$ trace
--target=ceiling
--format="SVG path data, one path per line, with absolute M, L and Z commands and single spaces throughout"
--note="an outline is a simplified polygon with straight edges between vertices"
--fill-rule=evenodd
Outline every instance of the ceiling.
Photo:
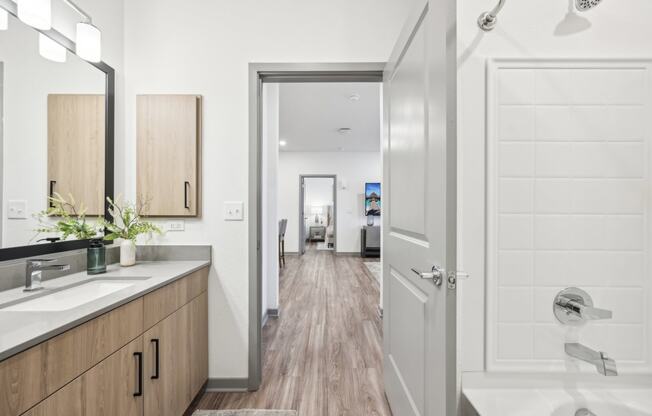
M 280 87 L 280 140 L 288 143 L 280 147 L 280 151 L 307 152 L 335 152 L 342 151 L 349 152 L 380 151 L 381 135 L 381 83 L 282 83 Z M 338 130 L 342 128 L 350 128 L 349 132 L 343 133 Z

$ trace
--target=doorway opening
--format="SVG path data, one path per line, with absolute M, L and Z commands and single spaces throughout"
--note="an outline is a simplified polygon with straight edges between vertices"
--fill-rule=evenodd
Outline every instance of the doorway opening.
M 321 345 L 314 358 L 328 363 L 331 346 L 341 351 L 340 359 L 363 352 L 367 356 L 357 358 L 378 364 L 365 375 L 371 378 L 368 384 L 379 386 L 376 397 L 378 414 L 389 414 L 382 386 L 382 322 L 378 312 L 381 303 L 380 282 L 364 264 L 380 260 L 361 258 L 361 237 L 367 224 L 365 193 L 366 183 L 382 183 L 382 64 L 357 64 L 275 65 L 252 66 L 253 127 L 252 164 L 259 169 L 251 178 L 256 192 L 250 198 L 251 236 L 256 245 L 250 264 L 251 277 L 249 390 L 267 391 L 269 385 L 283 381 L 268 371 L 268 362 L 295 362 L 294 356 L 309 346 L 302 344 L 322 331 L 322 340 L 342 339 L 337 345 Z M 359 332 L 367 331 L 374 344 L 356 345 L 354 338 L 348 339 L 347 324 L 359 326 Z M 351 108 L 370 106 L 373 118 L 358 117 Z M 373 131 L 373 149 L 360 137 L 369 130 Z M 356 323 L 344 311 L 356 312 L 360 319 Z M 276 339 L 273 334 L 292 332 L 293 336 Z M 284 93 L 294 101 L 294 106 L 283 101 Z M 304 363 L 290 371 L 298 371 L 309 366 Z M 380 220 L 376 217 L 375 226 L 380 229 Z M 277 235 L 284 228 L 285 235 Z M 324 121 L 332 125 L 321 126 Z
M 337 193 L 336 189 L 337 175 L 301 175 L 299 189 L 299 218 L 301 222 L 299 226 L 299 255 L 305 254 L 307 245 L 313 246 L 320 251 L 331 251 L 336 252 L 337 236 Z

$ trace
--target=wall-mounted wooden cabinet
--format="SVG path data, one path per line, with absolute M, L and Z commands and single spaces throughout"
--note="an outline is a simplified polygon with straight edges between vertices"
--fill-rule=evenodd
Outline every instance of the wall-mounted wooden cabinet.
M 208 379 L 208 312 L 207 289 L 208 268 L 207 267 L 111 311 L 0 363 L 0 416 L 182 416 Z
M 56 192 L 67 198 L 71 194 L 77 203 L 82 203 L 87 209 L 86 214 L 92 216 L 104 215 L 105 177 L 105 95 L 50 94 L 48 98 L 48 188 L 49 196 Z
M 137 99 L 137 194 L 140 201 L 147 201 L 146 215 L 151 216 L 199 216 L 201 201 L 201 126 L 202 100 L 200 96 L 192 95 L 139 95 Z

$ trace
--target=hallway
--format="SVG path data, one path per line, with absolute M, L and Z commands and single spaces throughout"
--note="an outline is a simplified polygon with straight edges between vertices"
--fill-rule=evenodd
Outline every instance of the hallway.
M 263 331 L 264 347 L 263 385 L 257 393 L 207 393 L 200 399 L 197 409 L 296 409 L 300 416 L 366 415 L 391 415 L 384 393 L 382 373 L 382 322 L 378 316 L 379 286 L 360 257 L 336 256 L 330 252 L 316 250 L 315 245 L 311 245 L 304 256 L 287 256 L 287 268 L 282 269 L 280 281 L 281 318 L 269 320 Z

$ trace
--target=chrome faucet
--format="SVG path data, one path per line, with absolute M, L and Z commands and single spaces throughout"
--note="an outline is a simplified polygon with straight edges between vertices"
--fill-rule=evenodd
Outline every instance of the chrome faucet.
M 56 264 L 44 265 L 44 263 L 49 263 L 54 261 L 54 259 L 28 259 L 26 262 L 26 278 L 24 291 L 27 292 L 37 291 L 43 289 L 41 285 L 42 277 L 42 271 L 51 270 L 57 270 L 62 271 L 71 269 L 69 264 Z
M 572 357 L 594 365 L 599 373 L 605 376 L 618 376 L 616 362 L 612 359 L 608 357 L 606 353 L 593 350 L 579 343 L 565 343 L 565 353 Z

